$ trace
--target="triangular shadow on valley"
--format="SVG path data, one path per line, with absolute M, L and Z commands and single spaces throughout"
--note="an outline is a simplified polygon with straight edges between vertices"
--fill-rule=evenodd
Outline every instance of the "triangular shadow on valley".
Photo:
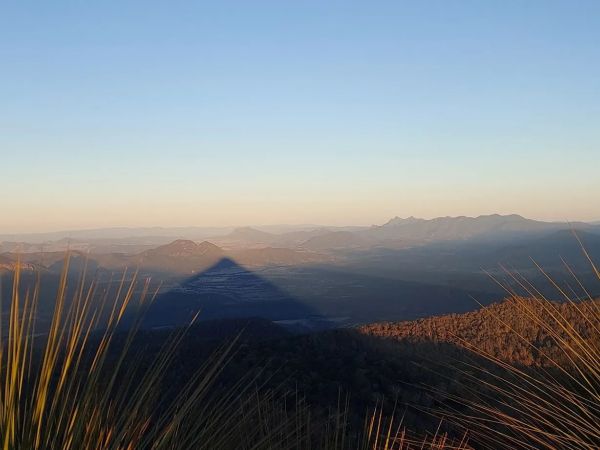
M 146 313 L 144 321 L 144 328 L 171 327 L 185 325 L 199 312 L 198 320 L 246 318 L 262 318 L 274 321 L 301 321 L 308 320 L 317 314 L 314 310 L 277 286 L 272 282 L 232 260 L 225 257 L 210 267 L 181 281 L 178 285 L 160 294 Z

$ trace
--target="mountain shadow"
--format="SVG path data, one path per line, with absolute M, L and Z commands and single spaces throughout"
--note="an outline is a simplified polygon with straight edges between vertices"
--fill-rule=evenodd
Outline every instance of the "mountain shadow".
M 159 295 L 145 316 L 144 326 L 148 328 L 179 326 L 188 323 L 196 313 L 200 311 L 199 320 L 246 318 L 256 317 L 276 321 L 292 321 L 301 326 L 311 327 L 311 323 L 316 320 L 315 311 L 268 280 L 240 265 L 233 260 L 225 257 L 209 268 L 182 281 L 178 285 Z

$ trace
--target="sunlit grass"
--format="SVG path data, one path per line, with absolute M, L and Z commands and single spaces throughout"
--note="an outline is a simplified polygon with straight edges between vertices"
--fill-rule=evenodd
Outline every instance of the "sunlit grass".
M 460 406 L 442 413 L 464 429 L 468 429 L 472 439 L 487 448 L 506 449 L 600 449 L 600 301 L 591 296 L 569 265 L 565 263 L 566 272 L 570 274 L 573 283 L 584 295 L 576 295 L 574 290 L 562 286 L 536 264 L 539 271 L 554 288 L 564 304 L 574 311 L 575 317 L 566 317 L 559 303 L 551 301 L 520 273 L 504 269 L 506 278 L 502 280 L 495 279 L 506 291 L 509 298 L 516 306 L 521 319 L 540 329 L 553 345 L 537 347 L 500 318 L 495 320 L 529 347 L 540 359 L 537 367 L 526 367 L 503 359 L 464 340 L 460 340 L 464 348 L 484 359 L 490 365 L 464 362 L 454 367 L 467 381 L 460 384 L 466 396 L 443 395 Z M 600 273 L 582 244 L 582 251 L 600 281 Z

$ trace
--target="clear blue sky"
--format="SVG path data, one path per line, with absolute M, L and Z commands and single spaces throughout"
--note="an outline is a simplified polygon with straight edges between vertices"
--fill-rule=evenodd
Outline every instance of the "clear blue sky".
M 206 225 L 288 223 L 379 223 L 394 215 L 431 216 L 514 212 L 541 219 L 600 220 L 600 1 L 583 1 L 197 1 L 51 1 L 18 1 L 0 2 L 0 232 L 122 225 Z

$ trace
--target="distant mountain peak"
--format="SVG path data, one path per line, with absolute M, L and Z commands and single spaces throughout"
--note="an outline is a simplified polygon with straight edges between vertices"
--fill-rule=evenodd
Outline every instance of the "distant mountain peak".
M 395 217 L 381 226 L 375 226 L 363 233 L 363 234 L 382 241 L 411 242 L 425 242 L 462 240 L 476 238 L 495 239 L 534 233 L 541 233 L 564 227 L 565 223 L 553 222 L 542 222 L 525 218 L 517 214 L 502 215 L 497 213 L 474 217 L 466 216 L 448 216 L 429 219 L 420 219 L 412 217 L 405 218 Z
M 209 254 L 223 253 L 219 246 L 217 246 L 207 241 L 205 241 L 199 244 L 191 240 L 179 239 L 167 244 L 156 248 L 152 250 L 147 251 L 147 254 L 178 257 L 181 256 L 203 256 Z
M 198 244 L 191 240 L 182 239 L 178 239 L 170 243 L 160 247 L 159 248 L 167 249 L 186 250 L 192 250 L 196 248 Z
M 239 227 L 234 229 L 227 237 L 233 239 L 238 240 L 251 241 L 268 242 L 274 239 L 276 235 L 263 231 L 247 226 L 243 227 Z
M 480 215 L 476 217 L 473 218 L 476 219 L 488 219 L 509 220 L 528 221 L 531 219 L 527 219 L 520 215 L 516 214 L 502 214 L 494 213 L 492 214 Z M 466 216 L 461 216 L 464 217 Z
M 204 241 L 199 244 L 197 244 L 196 249 L 197 249 L 197 253 L 205 254 L 210 253 L 223 253 L 222 249 L 216 245 L 208 241 Z
M 416 223 L 437 222 L 466 221 L 487 221 L 508 222 L 506 221 L 516 222 L 520 221 L 525 222 L 530 222 L 532 221 L 517 214 L 511 214 L 505 215 L 494 213 L 495 214 L 478 215 L 480 216 L 473 217 L 461 215 L 462 216 L 442 216 L 430 219 L 424 219 L 411 216 L 404 218 L 397 216 L 394 217 L 381 226 L 384 227 L 404 225 L 412 224 Z
M 417 218 L 413 216 L 410 216 L 406 218 L 398 217 L 400 216 L 395 216 L 383 225 L 384 227 L 391 226 L 403 225 L 416 222 L 422 221 L 426 219 L 423 219 Z

